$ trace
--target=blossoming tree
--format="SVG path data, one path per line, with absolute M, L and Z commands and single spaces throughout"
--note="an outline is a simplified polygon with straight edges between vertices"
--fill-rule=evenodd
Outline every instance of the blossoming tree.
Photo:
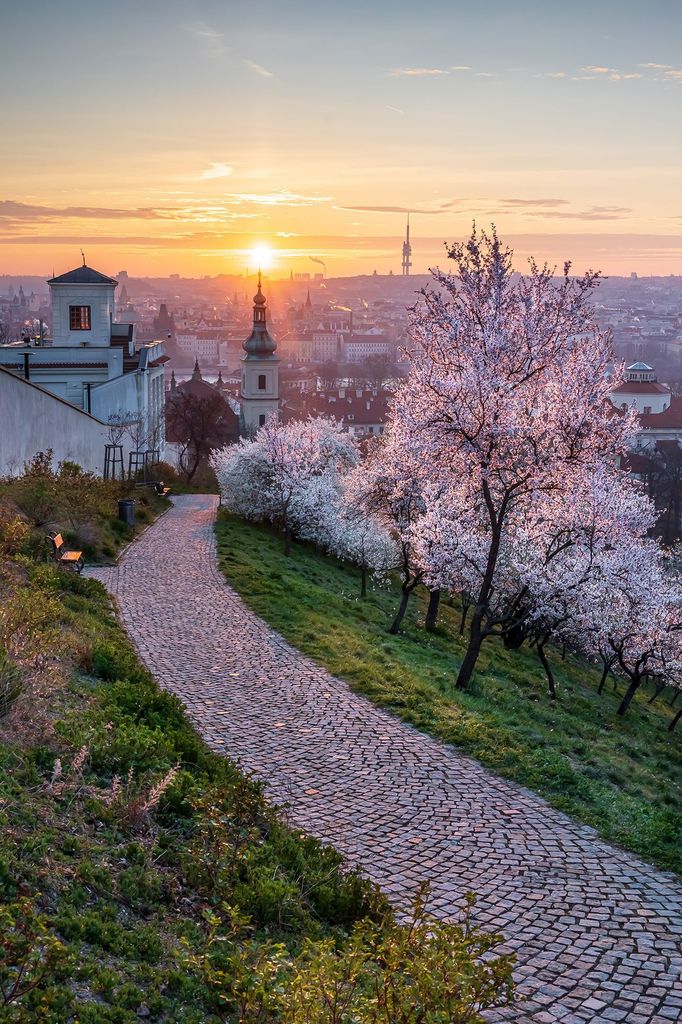
M 593 321 L 588 299 L 598 275 L 571 278 L 568 263 L 558 282 L 549 268 L 531 262 L 529 275 L 517 278 L 512 272 L 511 251 L 502 247 L 495 233 L 478 235 L 475 230 L 466 245 L 453 245 L 448 254 L 456 264 L 457 275 L 433 272 L 438 288 L 424 291 L 422 302 L 411 311 L 410 332 L 412 341 L 411 370 L 396 399 L 395 416 L 411 439 L 413 457 L 426 467 L 441 491 L 441 504 L 451 508 L 447 526 L 454 531 L 449 543 L 442 546 L 451 588 L 469 591 L 473 599 L 466 652 L 457 678 L 457 688 L 467 688 L 485 638 L 500 626 L 497 596 L 503 588 L 508 567 L 505 556 L 515 524 L 526 521 L 538 496 L 552 496 L 556 508 L 570 500 L 565 481 L 576 472 L 589 473 L 618 459 L 633 433 L 633 416 L 615 415 L 607 395 L 613 386 L 611 345 Z M 426 544 L 431 524 L 424 518 L 414 528 Z

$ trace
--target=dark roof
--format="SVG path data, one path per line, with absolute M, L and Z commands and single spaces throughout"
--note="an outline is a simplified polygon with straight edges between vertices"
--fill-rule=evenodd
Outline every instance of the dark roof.
M 116 286 L 118 283 L 115 279 L 108 277 L 89 267 L 82 265 L 71 271 L 48 280 L 47 284 L 93 284 L 112 285 Z

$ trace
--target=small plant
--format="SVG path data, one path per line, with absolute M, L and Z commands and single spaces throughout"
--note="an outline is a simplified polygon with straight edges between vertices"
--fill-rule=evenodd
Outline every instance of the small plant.
M 23 688 L 23 679 L 21 669 L 17 665 L 10 661 L 6 653 L 0 648 L 0 719 L 6 716 L 21 693 Z
M 46 979 L 53 978 L 68 966 L 68 958 L 66 948 L 47 928 L 44 920 L 35 910 L 30 900 L 24 899 L 16 903 L 0 907 L 0 1006 L 7 1012 L 42 986 Z

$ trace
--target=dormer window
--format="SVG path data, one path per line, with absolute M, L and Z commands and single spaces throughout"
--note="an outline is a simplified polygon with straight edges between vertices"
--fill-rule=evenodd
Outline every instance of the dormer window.
M 69 306 L 69 322 L 71 331 L 91 331 L 91 308 L 89 305 L 75 306 Z

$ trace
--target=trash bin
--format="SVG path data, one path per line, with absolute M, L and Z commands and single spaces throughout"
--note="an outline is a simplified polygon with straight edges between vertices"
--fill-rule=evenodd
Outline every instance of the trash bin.
M 135 500 L 125 499 L 118 501 L 118 518 L 128 525 L 129 527 L 134 528 L 135 524 Z

